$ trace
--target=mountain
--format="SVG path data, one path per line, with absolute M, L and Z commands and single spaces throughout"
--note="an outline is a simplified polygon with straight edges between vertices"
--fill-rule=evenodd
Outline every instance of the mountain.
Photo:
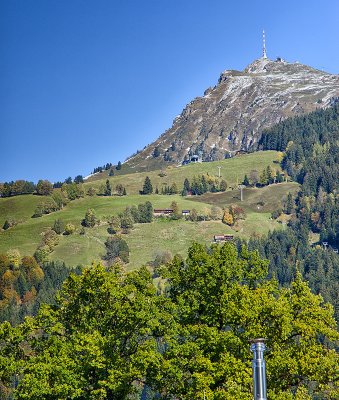
M 169 164 L 177 164 L 189 159 L 193 154 L 200 155 L 203 161 L 219 160 L 233 155 L 240 150 L 246 151 L 256 148 L 262 130 L 271 126 L 289 117 L 311 112 L 319 108 L 325 108 L 339 100 L 339 76 L 315 69 L 297 62 L 289 63 L 280 58 L 274 61 L 265 58 L 261 58 L 253 62 L 242 71 L 227 70 L 222 73 L 216 86 L 207 89 L 202 97 L 197 97 L 187 105 L 179 116 L 174 119 L 172 127 L 166 131 L 154 142 L 135 155 L 126 160 L 126 164 L 138 171 L 163 167 Z

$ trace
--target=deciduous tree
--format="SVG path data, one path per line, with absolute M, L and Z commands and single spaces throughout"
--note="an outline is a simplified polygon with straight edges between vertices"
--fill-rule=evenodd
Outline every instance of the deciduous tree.
M 39 180 L 37 185 L 36 188 L 37 194 L 40 195 L 48 196 L 52 194 L 53 190 L 53 185 L 47 180 Z

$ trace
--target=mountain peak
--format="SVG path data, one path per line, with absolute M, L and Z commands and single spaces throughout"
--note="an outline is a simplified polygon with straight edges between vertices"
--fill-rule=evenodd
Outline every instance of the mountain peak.
M 226 70 L 221 74 L 217 85 L 204 91 L 204 96 L 196 98 L 186 105 L 181 114 L 173 122 L 172 127 L 162 134 L 157 140 L 142 151 L 128 160 L 128 164 L 139 170 L 164 167 L 170 163 L 178 164 L 196 154 L 202 154 L 204 161 L 216 160 L 231 156 L 241 149 L 247 151 L 255 147 L 263 129 L 267 128 L 291 116 L 308 113 L 320 108 L 328 107 L 334 99 L 339 98 L 339 76 L 327 73 L 296 62 L 291 63 L 279 58 L 273 61 L 263 56 L 249 64 L 243 71 L 231 70 Z
M 273 62 L 267 58 L 262 58 L 264 57 L 255 60 L 245 68 L 243 72 L 248 73 L 261 73 L 266 71 L 266 67 L 269 63 Z

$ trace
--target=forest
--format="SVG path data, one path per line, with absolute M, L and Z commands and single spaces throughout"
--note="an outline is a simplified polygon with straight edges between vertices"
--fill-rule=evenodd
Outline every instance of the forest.
M 298 195 L 293 206 L 293 214 L 286 231 L 270 233 L 267 238 L 252 238 L 248 244 L 250 249 L 257 248 L 262 256 L 270 260 L 270 273 L 278 278 L 280 285 L 286 285 L 292 281 L 294 265 L 298 267 L 314 292 L 319 293 L 335 307 L 335 316 L 339 322 L 339 259 L 337 251 L 339 244 L 339 198 L 338 194 L 339 184 L 339 104 L 324 110 L 319 110 L 305 116 L 291 118 L 264 132 L 259 143 L 259 147 L 284 151 L 282 166 L 289 176 L 301 184 L 301 190 Z M 317 235 L 319 239 L 311 245 L 309 239 L 312 234 Z

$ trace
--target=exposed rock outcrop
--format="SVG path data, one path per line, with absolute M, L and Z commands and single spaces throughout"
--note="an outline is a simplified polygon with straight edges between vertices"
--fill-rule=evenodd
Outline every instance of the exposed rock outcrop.
M 186 106 L 180 115 L 174 119 L 172 127 L 162 134 L 155 142 L 148 146 L 141 152 L 127 160 L 128 164 L 138 170 L 156 167 L 170 163 L 178 164 L 192 155 L 199 153 L 205 161 L 221 159 L 234 154 L 240 150 L 248 150 L 255 147 L 262 130 L 269 127 L 290 116 L 311 112 L 318 108 L 328 107 L 339 95 L 339 75 L 330 74 L 299 63 L 290 63 L 279 59 L 275 61 L 261 58 L 253 62 L 242 71 L 227 70 L 222 73 L 215 87 L 207 89 L 202 97 L 197 97 Z M 155 158 L 154 153 L 155 147 L 160 155 Z

